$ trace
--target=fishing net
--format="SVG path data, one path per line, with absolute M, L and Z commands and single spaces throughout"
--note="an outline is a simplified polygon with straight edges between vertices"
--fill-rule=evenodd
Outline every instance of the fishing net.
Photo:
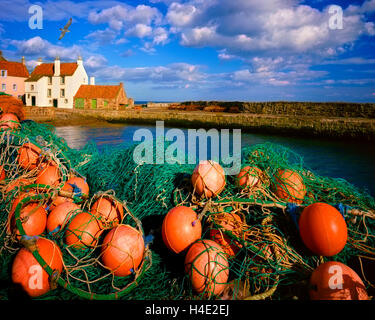
M 99 151 L 95 143 L 89 143 L 80 150 L 70 148 L 65 140 L 55 134 L 54 127 L 25 120 L 19 129 L 0 131 L 1 166 L 6 171 L 6 178 L 0 182 L 2 200 L 0 206 L 0 299 L 9 299 L 15 290 L 11 278 L 13 260 L 22 247 L 27 247 L 49 275 L 52 289 L 37 299 L 207 299 L 206 292 L 195 293 L 184 269 L 185 253 L 177 254 L 168 251 L 161 238 L 161 228 L 164 217 L 173 207 L 183 205 L 192 208 L 198 215 L 203 227 L 201 239 L 214 239 L 223 249 L 222 255 L 228 262 L 227 270 L 229 275 L 222 293 L 209 299 L 308 299 L 309 279 L 313 270 L 324 261 L 337 261 L 350 265 L 358 261 L 361 267 L 358 271 L 369 293 L 375 288 L 371 275 L 371 263 L 375 258 L 375 200 L 366 190 L 362 190 L 342 179 L 319 176 L 306 167 L 301 156 L 283 146 L 269 143 L 247 146 L 242 151 L 242 167 L 250 167 L 243 172 L 250 177 L 242 186 L 239 177 L 226 175 L 226 186 L 221 193 L 209 199 L 199 197 L 190 180 L 196 164 L 187 164 L 189 156 L 162 164 L 151 164 L 134 161 L 134 155 L 140 145 L 108 147 Z M 92 237 L 89 245 L 79 249 L 66 243 L 66 234 L 72 220 L 83 211 L 90 212 L 94 202 L 103 196 L 121 205 L 123 212 L 120 223 L 134 227 L 143 238 L 145 247 L 141 262 L 128 276 L 117 276 L 102 263 L 103 238 L 116 226 L 93 215 L 87 220 L 87 225 L 98 220 L 103 232 Z M 340 253 L 331 257 L 316 256 L 307 250 L 299 236 L 298 218 L 305 206 L 322 201 L 336 207 L 343 215 L 348 227 L 348 242 Z M 55 232 L 42 231 L 37 237 L 25 234 L 23 209 L 32 203 L 37 204 L 30 216 L 42 206 L 49 215 L 52 201 L 59 195 L 81 206 L 69 214 L 60 229 Z M 38 237 L 44 237 L 54 241 L 62 251 L 63 270 L 59 273 L 49 267 L 38 253 L 35 242 Z M 40 148 L 34 168 L 23 168 L 18 161 L 19 151 L 27 142 Z M 38 175 L 46 163 L 54 163 L 60 174 L 58 182 L 54 185 L 36 183 Z M 72 176 L 84 178 L 90 188 L 89 195 L 82 194 L 79 189 L 64 191 L 64 185 Z M 168 148 L 168 143 L 156 139 L 150 146 L 151 154 L 155 161 L 158 148 Z M 290 176 L 295 173 L 294 181 L 289 186 L 280 170 Z M 77 241 L 83 241 L 85 231 L 76 233 Z M 16 207 L 13 201 L 23 194 Z

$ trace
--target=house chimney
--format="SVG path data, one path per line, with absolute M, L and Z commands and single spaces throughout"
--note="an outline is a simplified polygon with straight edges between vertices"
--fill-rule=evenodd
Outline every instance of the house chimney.
M 54 76 L 60 76 L 60 58 L 58 56 L 55 58 L 54 65 Z
M 88 84 L 92 85 L 95 85 L 95 77 L 90 77 L 90 83 Z
M 77 65 L 82 65 L 83 63 L 82 57 L 80 56 L 78 56 L 77 63 Z
M 25 64 L 25 57 L 23 55 L 21 61 L 24 66 Z
M 37 61 L 37 66 L 41 65 L 42 63 L 42 58 L 39 58 Z

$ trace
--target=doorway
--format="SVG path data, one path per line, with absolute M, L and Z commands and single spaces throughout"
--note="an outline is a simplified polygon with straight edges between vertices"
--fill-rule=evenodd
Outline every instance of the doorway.
M 58 106 L 58 99 L 53 99 L 53 107 L 57 108 Z
M 31 98 L 31 104 L 32 106 L 36 106 L 36 98 L 37 97 L 33 96 Z

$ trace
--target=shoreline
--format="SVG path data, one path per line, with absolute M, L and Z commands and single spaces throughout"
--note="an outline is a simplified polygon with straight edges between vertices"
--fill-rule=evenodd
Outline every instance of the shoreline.
M 375 119 L 369 118 L 362 118 L 315 116 L 287 115 L 243 113 L 232 113 L 201 111 L 186 111 L 157 108 L 137 110 L 131 109 L 119 111 L 109 110 L 86 110 L 28 107 L 26 113 L 27 119 L 45 123 L 55 126 L 87 125 L 92 126 L 105 123 L 118 124 L 142 124 L 155 125 L 156 120 L 164 121 L 165 126 L 171 126 L 187 128 L 213 128 L 240 129 L 245 132 L 262 133 L 310 137 L 321 137 L 327 139 L 347 139 L 363 141 L 375 141 Z

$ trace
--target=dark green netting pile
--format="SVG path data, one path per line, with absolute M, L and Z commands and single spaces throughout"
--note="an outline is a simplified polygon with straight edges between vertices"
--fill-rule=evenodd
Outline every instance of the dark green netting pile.
M 242 151 L 242 166 L 257 166 L 261 171 L 260 181 L 255 188 L 245 189 L 239 188 L 235 176 L 226 176 L 226 188 L 216 197 L 207 200 L 198 197 L 194 192 L 190 179 L 195 165 L 179 163 L 159 165 L 135 162 L 133 157 L 136 146 L 126 147 L 120 145 L 99 151 L 95 144 L 90 143 L 80 150 L 71 149 L 64 140 L 56 135 L 52 126 L 24 120 L 20 130 L 0 132 L 1 164 L 11 179 L 1 181 L 0 227 L 0 299 L 9 299 L 16 290 L 11 280 L 12 262 L 21 246 L 32 247 L 33 238 L 22 237 L 22 241 L 7 232 L 8 216 L 11 204 L 21 191 L 37 188 L 41 195 L 26 197 L 15 210 L 15 217 L 19 216 L 21 207 L 29 201 L 37 201 L 48 206 L 50 200 L 58 194 L 71 173 L 85 178 L 90 187 L 90 194 L 86 199 L 72 193 L 71 198 L 84 207 L 89 205 L 90 199 L 105 192 L 122 203 L 127 213 L 122 222 L 137 227 L 145 239 L 146 249 L 142 264 L 137 272 L 127 277 L 115 277 L 99 264 L 100 247 L 79 251 L 70 250 L 64 243 L 64 229 L 53 235 L 46 232 L 42 236 L 55 241 L 62 250 L 65 268 L 55 281 L 56 288 L 37 299 L 204 299 L 205 295 L 195 293 L 184 269 L 184 253 L 175 254 L 167 250 L 161 237 L 161 228 L 164 216 L 176 205 L 189 206 L 198 213 L 203 227 L 202 238 L 208 239 L 212 230 L 218 231 L 236 251 L 229 259 L 229 277 L 222 295 L 211 299 L 308 299 L 308 284 L 311 273 L 321 262 L 333 260 L 353 266 L 360 261 L 361 268 L 357 270 L 368 291 L 372 290 L 374 283 L 371 277 L 371 267 L 363 267 L 375 259 L 375 200 L 366 192 L 341 179 L 319 176 L 305 166 L 302 158 L 291 150 L 282 146 L 269 143 L 245 147 Z M 300 239 L 297 221 L 303 207 L 316 202 L 325 202 L 338 208 L 345 218 L 348 228 L 348 240 L 343 250 L 333 257 L 316 256 L 307 250 Z M 31 142 L 43 149 L 42 156 L 57 163 L 63 174 L 59 186 L 35 185 L 35 175 L 38 170 L 25 172 L 16 165 L 17 151 L 24 142 Z M 299 174 L 306 188 L 306 193 L 298 204 L 279 198 L 273 191 L 273 187 L 278 183 L 275 177 L 279 169 L 289 169 Z M 8 194 L 4 192 L 10 182 L 19 177 L 28 178 L 32 183 L 20 189 L 15 188 Z M 232 231 L 223 228 L 221 222 L 227 219 L 226 214 L 240 216 L 240 221 Z M 19 232 L 24 234 L 21 222 L 16 219 Z M 164 141 L 157 141 L 152 147 L 155 154 L 157 144 Z M 51 275 L 53 271 L 46 265 L 45 270 Z M 39 262 L 38 252 L 34 250 L 33 254 Z

